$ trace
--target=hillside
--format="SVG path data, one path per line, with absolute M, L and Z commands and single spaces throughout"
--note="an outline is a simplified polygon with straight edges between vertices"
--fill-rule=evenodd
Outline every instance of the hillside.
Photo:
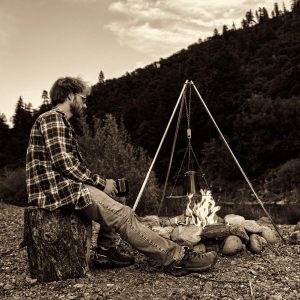
M 299 1 L 295 1 L 295 5 L 292 11 L 278 12 L 271 18 L 266 10 L 256 12 L 256 21 L 253 15 L 247 23 L 245 19 L 242 29 L 229 29 L 225 25 L 222 34 L 215 33 L 213 37 L 190 46 L 169 57 L 115 79 L 100 82 L 94 86 L 89 101 L 88 115 L 102 118 L 105 113 L 111 113 L 124 123 L 131 136 L 133 143 L 146 149 L 151 157 L 153 157 L 183 85 L 186 79 L 193 81 L 198 89 L 233 150 L 250 177 L 255 178 L 261 183 L 273 181 L 270 186 L 277 186 L 276 175 L 280 171 L 299 166 L 300 85 L 299 81 L 300 69 L 300 24 Z M 238 182 L 242 177 L 227 152 L 209 118 L 195 95 L 192 95 L 191 126 L 193 133 L 193 145 L 207 178 L 213 185 L 223 186 L 228 182 Z M 174 130 L 167 137 L 155 168 L 160 180 L 164 178 L 170 154 Z M 183 119 L 175 154 L 175 165 L 170 172 L 173 176 L 179 168 L 186 145 L 186 123 Z M 288 190 L 300 183 L 285 178 L 285 185 L 278 188 Z

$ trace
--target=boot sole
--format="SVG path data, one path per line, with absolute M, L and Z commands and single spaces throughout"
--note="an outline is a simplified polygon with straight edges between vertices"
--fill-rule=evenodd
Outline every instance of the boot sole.
M 101 258 L 102 259 L 97 258 L 97 260 L 94 260 L 93 259 L 92 264 L 94 267 L 103 268 L 111 268 L 126 267 L 131 265 L 134 264 L 134 260 L 130 262 L 123 262 L 115 261 L 104 256 L 100 256 Z
M 174 276 L 178 277 L 187 275 L 193 273 L 199 273 L 210 270 L 210 269 L 214 267 L 217 261 L 217 256 L 214 261 L 209 265 L 205 266 L 201 268 L 189 268 L 175 269 L 173 268 L 169 273 Z
M 200 273 L 206 271 L 207 271 L 213 267 L 215 265 L 213 264 L 210 265 L 202 268 L 190 268 L 186 269 L 186 268 L 175 270 L 170 271 L 170 274 L 177 277 L 184 276 L 193 273 Z

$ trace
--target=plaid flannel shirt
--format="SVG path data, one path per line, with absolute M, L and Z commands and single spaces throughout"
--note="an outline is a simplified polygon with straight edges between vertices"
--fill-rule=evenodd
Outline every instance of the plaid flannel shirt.
M 29 203 L 50 210 L 54 210 L 68 204 L 74 204 L 76 209 L 81 209 L 87 206 L 91 203 L 91 197 L 87 187 L 83 184 L 93 185 L 103 190 L 107 181 L 101 178 L 98 174 L 94 174 L 85 166 L 81 155 L 79 151 L 76 135 L 71 125 L 63 112 L 53 109 L 39 116 L 32 128 L 26 157 L 26 180 Z

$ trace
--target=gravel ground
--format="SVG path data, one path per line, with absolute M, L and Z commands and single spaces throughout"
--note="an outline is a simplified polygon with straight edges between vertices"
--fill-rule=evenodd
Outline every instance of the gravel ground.
M 134 251 L 136 258 L 136 264 L 127 268 L 102 270 L 92 269 L 85 278 L 48 283 L 38 283 L 29 277 L 26 250 L 17 248 L 22 240 L 23 214 L 23 208 L 0 203 L 0 299 L 107 299 L 176 299 L 180 300 L 187 299 L 252 299 L 287 299 L 300 300 L 300 245 L 276 245 L 275 250 L 266 247 L 261 255 L 254 255 L 248 252 L 244 252 L 232 257 L 220 256 L 217 264 L 213 270 L 207 273 L 193 274 L 178 278 L 167 275 L 150 267 L 144 256 Z M 282 225 L 278 227 L 287 241 L 295 226 Z

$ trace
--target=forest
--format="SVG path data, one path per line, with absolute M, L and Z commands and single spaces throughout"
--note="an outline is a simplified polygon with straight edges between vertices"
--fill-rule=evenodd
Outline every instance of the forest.
M 300 166 L 300 39 L 300 0 L 293 0 L 290 12 L 283 6 L 281 10 L 276 2 L 273 11 L 269 12 L 264 8 L 247 11 L 239 29 L 234 25 L 224 25 L 221 32 L 215 29 L 212 36 L 203 41 L 200 40 L 170 56 L 117 78 L 106 80 L 101 70 L 98 83 L 92 87 L 92 92 L 87 101 L 86 121 L 89 128 L 95 134 L 95 119 L 103 120 L 108 113 L 115 118 L 118 125 L 128 133 L 128 140 L 132 145 L 142 148 L 150 158 L 154 157 L 185 80 L 192 80 L 197 88 L 235 155 L 254 185 L 265 200 L 283 200 L 290 202 L 299 200 Z M 192 162 L 202 176 L 214 193 L 225 199 L 254 200 L 240 172 L 195 93 L 187 89 L 186 98 L 190 100 L 190 115 L 185 111 L 182 116 L 170 177 L 171 185 L 176 180 L 187 144 L 186 131 L 188 118 L 192 132 L 192 144 L 200 166 Z M 38 109 L 34 109 L 21 98 L 17 101 L 12 129 L 9 127 L 4 115 L 0 115 L 0 165 L 2 180 L 1 192 L 3 197 L 3 182 L 11 173 L 24 168 L 26 150 L 30 129 L 38 115 L 51 108 L 47 91 L 43 90 L 42 95 L 42 103 Z M 158 183 L 161 187 L 165 179 L 173 141 L 176 122 L 172 122 L 154 169 Z

